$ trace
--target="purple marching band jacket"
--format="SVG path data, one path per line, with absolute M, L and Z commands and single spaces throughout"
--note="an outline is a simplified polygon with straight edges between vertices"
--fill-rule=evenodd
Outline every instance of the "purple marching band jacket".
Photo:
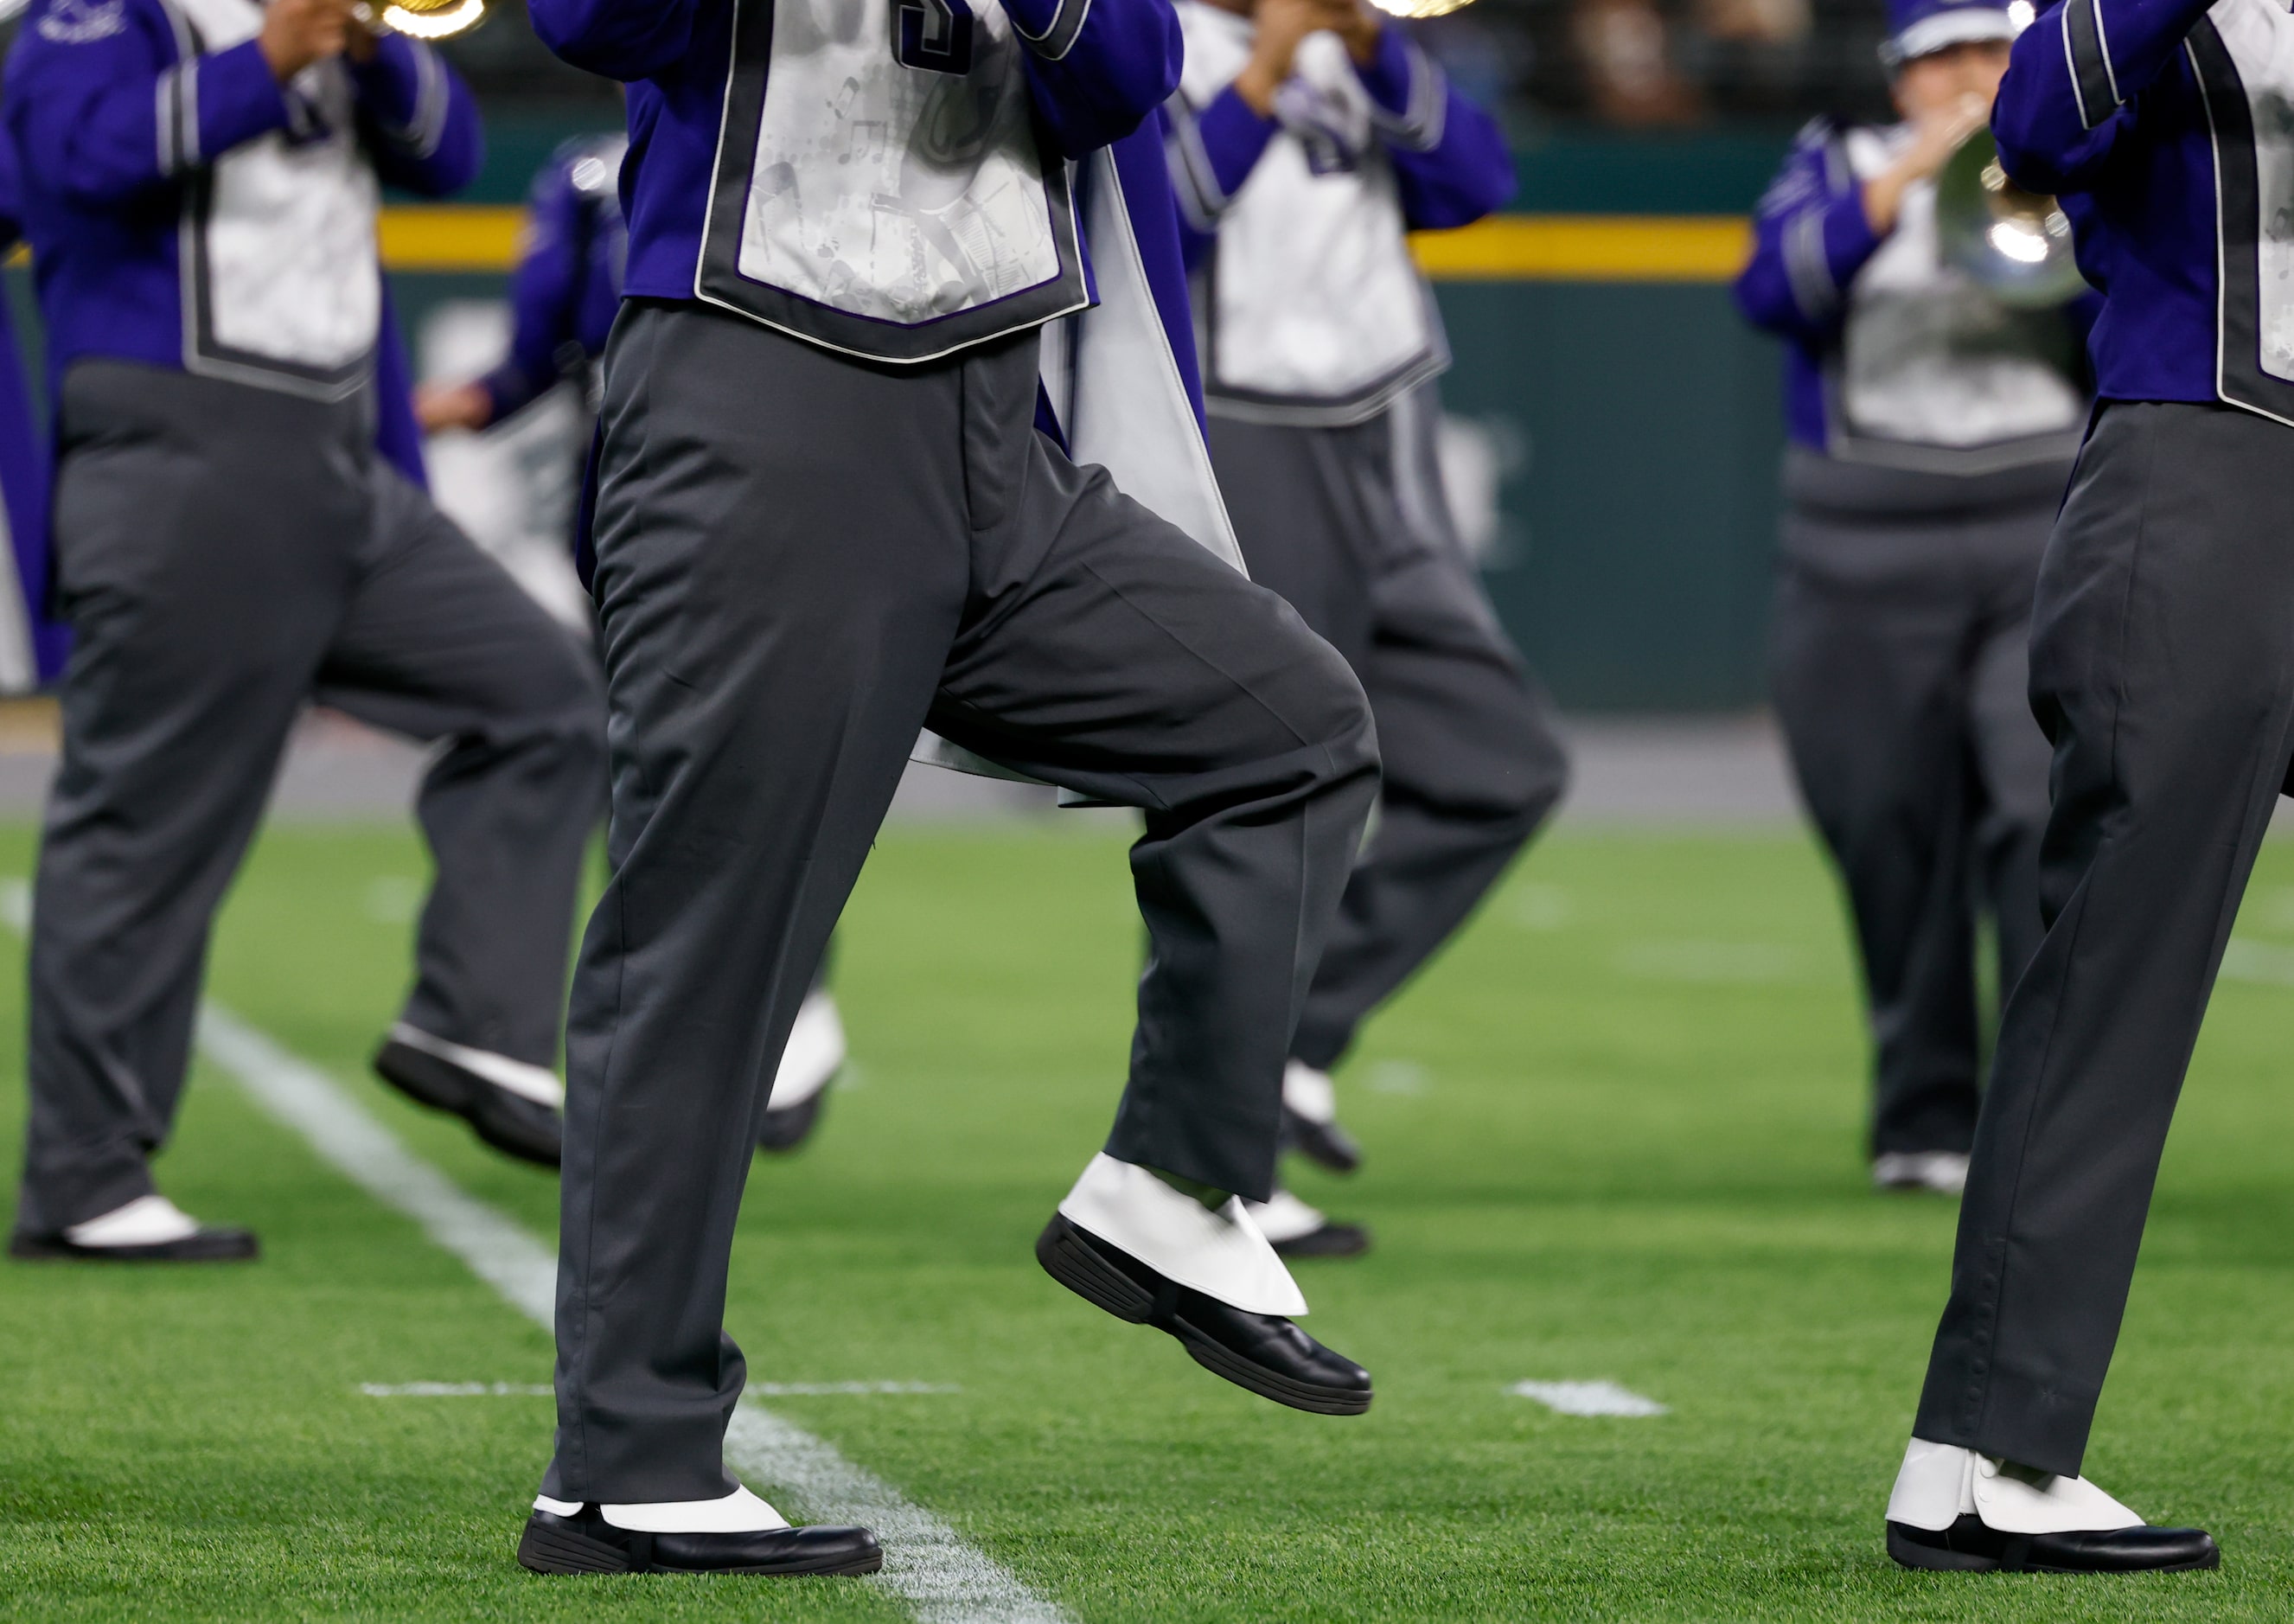
M 334 401 L 374 389 L 378 451 L 419 484 L 425 478 L 403 351 L 376 249 L 376 209 L 382 184 L 430 198 L 451 194 L 476 175 L 484 151 L 475 98 L 434 51 L 400 36 L 384 36 L 370 63 L 321 63 L 281 86 L 256 44 L 263 12 L 254 0 L 35 0 L 7 63 L 0 159 L 9 226 L 30 244 L 44 325 L 50 413 L 67 369 L 78 359 L 118 359 Z M 49 601 L 53 572 L 46 503 L 53 447 L 21 408 L 20 371 L 13 391 L 0 379 L 0 466 L 40 682 L 59 674 L 69 641 Z
M 2073 223 L 2080 268 L 2105 297 L 2092 339 L 2099 396 L 2108 399 L 2220 402 L 2294 423 L 2294 246 L 2282 222 L 2294 201 L 2294 124 L 2285 114 L 2294 93 L 2294 16 L 2270 0 L 2070 0 L 2046 11 L 2017 41 L 1992 118 L 2004 167 L 2021 185 L 2058 195 Z
M 774 44 L 775 29 L 803 26 L 767 0 L 530 0 L 535 29 L 564 60 L 627 84 L 629 144 L 620 184 L 627 221 L 627 295 L 707 304 L 839 353 L 894 364 L 925 362 L 1030 327 L 1045 331 L 1037 424 L 1079 462 L 1103 465 L 1121 489 L 1240 569 L 1242 562 L 1208 461 L 1180 229 L 1154 113 L 1180 77 L 1181 36 L 1169 0 L 925 0 L 883 11 L 884 37 Z M 950 198 L 910 199 L 919 167 L 903 162 L 911 143 L 935 140 L 907 92 L 918 81 L 903 69 L 947 75 L 925 92 L 926 114 L 986 120 L 956 180 L 964 235 L 946 229 Z M 997 777 L 1014 774 L 925 734 L 915 758 Z M 938 273 L 912 283 L 899 267 L 930 264 Z M 879 237 L 898 246 L 872 258 Z

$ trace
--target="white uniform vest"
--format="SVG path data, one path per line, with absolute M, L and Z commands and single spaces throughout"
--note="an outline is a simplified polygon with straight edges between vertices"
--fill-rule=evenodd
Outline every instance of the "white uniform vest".
M 2011 311 L 1939 256 L 1935 183 L 1921 179 L 1903 191 L 1896 228 L 1851 282 L 1836 387 L 1830 393 L 1836 418 L 1829 448 L 1836 457 L 1967 474 L 2066 458 L 2074 452 L 2087 405 L 2067 367 L 2074 363 L 2061 322 L 2051 314 Z M 1856 180 L 1867 181 L 1889 167 L 1912 135 L 1908 126 L 1883 130 L 1861 127 L 1848 132 L 1844 147 Z
M 1067 167 L 1037 149 L 1021 44 L 997 0 L 971 0 L 968 15 L 928 0 L 900 5 L 850 0 L 736 0 L 731 73 L 695 296 L 832 349 L 888 362 L 921 362 L 1047 321 L 1088 304 Z
M 1199 335 L 1208 410 L 1215 415 L 1269 422 L 1342 424 L 1364 420 L 1447 365 L 1448 354 L 1431 297 L 1410 254 L 1395 175 L 1377 130 L 1381 113 L 1363 86 L 1338 37 L 1324 31 L 1305 40 L 1273 108 L 1281 126 L 1250 175 L 1216 216 L 1216 244 L 1198 278 Z M 1249 58 L 1254 27 L 1249 20 L 1197 0 L 1181 0 L 1178 9 L 1187 51 L 1180 96 L 1197 112 L 1232 82 Z M 1207 159 L 1183 152 L 1200 192 L 1211 181 Z M 1191 119 L 1182 119 L 1179 141 L 1194 140 Z
M 159 79 L 159 131 L 167 167 L 188 167 L 190 178 L 178 247 L 184 325 L 184 365 L 189 371 L 325 398 L 346 396 L 368 377 L 378 331 L 381 296 L 377 237 L 378 183 L 357 136 L 353 87 L 339 61 L 313 64 L 289 86 L 290 123 L 208 161 L 198 151 L 198 58 L 256 37 L 264 12 L 254 0 L 165 0 L 177 35 L 180 65 Z M 435 117 L 443 119 L 444 85 L 435 86 Z

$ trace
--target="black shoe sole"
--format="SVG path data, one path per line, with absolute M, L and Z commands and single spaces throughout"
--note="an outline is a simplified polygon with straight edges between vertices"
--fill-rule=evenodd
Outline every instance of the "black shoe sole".
M 2070 1566 L 1991 1556 L 1971 1552 L 1953 1551 L 1923 1544 L 1906 1537 L 1891 1523 L 1887 1530 L 1887 1552 L 1892 1560 L 1904 1568 L 1926 1571 L 2007 1572 L 2110 1575 L 2213 1571 L 2220 1568 L 2220 1549 L 2212 1547 L 2198 1560 L 2154 1567 L 2108 1569 Z
M 860 1557 L 834 1561 L 687 1569 L 650 1563 L 639 1567 L 622 1548 L 565 1530 L 540 1528 L 529 1523 L 522 1535 L 517 1554 L 519 1563 L 533 1572 L 554 1575 L 689 1572 L 735 1575 L 858 1575 L 877 1572 L 883 1563 L 881 1548 Z
M 152 1245 L 114 1247 L 82 1247 L 61 1237 L 12 1235 L 6 1253 L 12 1260 L 29 1261 L 89 1261 L 109 1263 L 220 1263 L 253 1261 L 258 1259 L 261 1252 L 256 1236 L 242 1230 L 199 1233 L 181 1242 Z
M 793 1106 L 769 1109 L 765 1113 L 759 1138 L 759 1150 L 769 1154 L 784 1155 L 800 1148 L 818 1128 L 826 1094 L 836 1080 L 834 1075 L 808 1099 Z
M 1320 1228 L 1290 1239 L 1272 1243 L 1277 1253 L 1288 1259 L 1346 1259 L 1363 1256 L 1372 1248 L 1369 1232 L 1360 1226 L 1349 1224 L 1326 1224 Z
M 1363 1163 L 1360 1148 L 1350 1134 L 1336 1124 L 1320 1124 L 1285 1108 L 1284 1127 L 1293 1149 L 1330 1172 L 1345 1175 L 1357 1171 Z
M 1133 1324 L 1151 1324 L 1155 1306 L 1153 1295 L 1107 1261 L 1062 1217 L 1055 1215 L 1038 1238 L 1036 1250 L 1038 1262 L 1053 1279 L 1114 1317 Z M 1167 1327 L 1199 1365 L 1249 1391 L 1285 1406 L 1316 1414 L 1338 1416 L 1363 1415 L 1371 1408 L 1370 1391 L 1326 1388 L 1292 1381 L 1242 1359 L 1175 1315 Z
M 382 1081 L 418 1104 L 464 1118 L 483 1143 L 515 1159 L 556 1171 L 562 1162 L 562 1142 L 552 1145 L 537 1138 L 529 1126 L 500 1107 L 500 1090 L 444 1060 L 395 1041 L 387 1043 L 373 1057 L 372 1068 Z

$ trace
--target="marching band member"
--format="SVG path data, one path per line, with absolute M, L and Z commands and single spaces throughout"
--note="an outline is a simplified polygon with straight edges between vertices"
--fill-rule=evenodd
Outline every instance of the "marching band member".
M 587 449 L 602 387 L 601 362 L 622 295 L 629 241 L 617 187 L 629 138 L 620 132 L 572 140 L 561 147 L 532 185 L 521 255 L 511 282 L 512 340 L 505 359 L 478 379 L 423 387 L 416 391 L 414 412 L 424 432 L 479 431 L 507 419 L 569 379 L 583 391 L 586 423 L 580 443 Z M 817 1127 L 828 1089 L 843 1069 L 849 1049 L 825 963 L 794 1022 L 760 1129 L 759 1147 L 777 1154 L 798 1149 Z
M 2164 1141 L 2241 897 L 2294 757 L 2294 494 L 2284 476 L 2294 445 L 2294 367 L 2283 221 L 2294 200 L 2294 19 L 2274 0 L 2073 0 L 2046 11 L 2016 43 L 1992 119 L 2005 171 L 2026 189 L 2057 194 L 2073 225 L 2080 266 L 2105 297 L 2092 340 L 2100 403 L 2038 576 L 2031 657 L 2034 704 L 2054 742 L 2053 807 L 2040 860 L 2046 935 L 2008 1003 L 1974 1147 L 1951 1280 L 1909 1446 L 1887 1513 L 1891 1553 L 1913 1567 L 2111 1571 L 2216 1567 L 2215 1542 L 2200 1530 L 2157 1528 L 2079 1476 L 2095 1408 L 2119 1334 Z
M 1291 1046 L 1284 1090 L 1291 1142 L 1334 1171 L 1352 1171 L 1359 1154 L 1337 1122 L 1330 1071 L 1350 1047 L 1361 1023 L 1447 941 L 1542 822 L 1564 790 L 1567 766 L 1550 704 L 1506 638 L 1451 522 L 1434 452 L 1440 408 L 1431 383 L 1449 361 L 1433 298 L 1410 257 L 1405 232 L 1466 225 L 1504 203 L 1515 183 L 1507 145 L 1493 120 L 1452 88 L 1429 58 L 1362 0 L 1180 0 L 1187 59 L 1180 92 L 1167 107 L 1167 146 L 1193 273 L 1212 454 L 1253 578 L 1280 593 L 1351 662 L 1376 714 L 1385 774 L 1373 837 L 1355 865 Z M 1336 1251 L 1358 1236 L 1286 1194 L 1266 1220 L 1299 1251 Z
M 593 418 L 600 383 L 596 371 L 620 304 L 627 248 L 627 230 L 618 195 L 619 175 L 629 141 L 623 133 L 571 140 L 561 146 L 531 185 L 518 262 L 511 281 L 512 341 L 505 359 L 481 378 L 456 384 L 426 385 L 417 391 L 414 412 L 425 434 L 451 429 L 481 430 L 508 418 L 568 379 L 577 381 Z
M 520 1551 L 540 1571 L 868 1571 L 882 1556 L 866 1529 L 793 1529 L 725 1473 L 720 1445 L 744 1372 L 720 1325 L 734 1220 L 768 1086 L 808 982 L 924 724 L 955 748 L 1145 814 L 1132 867 L 1151 943 L 1127 1091 L 1112 1133 L 1037 1241 L 1044 1267 L 1100 1308 L 1170 1333 L 1213 1372 L 1282 1403 L 1332 1414 L 1368 1408 L 1369 1375 L 1304 1335 L 1297 1286 L 1238 1200 L 1273 1192 L 1285 1048 L 1376 789 L 1375 736 L 1358 682 L 1289 608 L 1210 551 L 1227 533 L 1194 417 L 1175 219 L 1151 114 L 1176 82 L 1181 41 L 1167 0 L 927 0 L 896 11 L 804 0 L 533 0 L 537 29 L 567 61 L 630 83 L 629 297 L 608 352 L 593 539 L 614 747 L 613 876 L 586 937 L 574 989 L 559 1286 L 557 1449 Z M 1166 452 L 1117 486 L 1087 441 L 1132 452 L 1158 426 Z
M 62 687 L 63 748 L 38 863 L 30 959 L 30 1128 L 14 1255 L 194 1260 L 252 1257 L 251 1235 L 199 1226 L 154 1191 L 148 1160 L 167 1135 L 184 1077 L 210 920 L 254 830 L 291 724 L 312 698 L 438 747 L 417 808 L 439 871 L 419 928 L 417 984 L 375 1064 L 386 1080 L 422 1102 L 457 1112 L 507 1154 L 554 1164 L 561 1134 L 553 1060 L 567 936 L 599 759 L 597 684 L 565 637 L 385 454 L 412 455 L 412 429 L 388 331 L 375 232 L 379 186 L 443 194 L 475 173 L 481 139 L 468 92 L 427 46 L 368 32 L 335 0 L 39 0 L 9 61 L 4 117 L 18 153 L 57 397 L 56 596 L 75 638 Z
M 1980 910 L 1994 924 L 2000 987 L 2012 988 L 2038 943 L 2038 845 L 2046 812 L 2046 744 L 2029 709 L 2026 657 L 2033 579 L 2087 409 L 2084 341 L 2092 300 L 2058 309 L 2013 310 L 1939 257 L 1935 174 L 1989 110 L 2015 29 L 2003 0 L 1893 0 L 1886 60 L 1903 121 L 1888 128 L 1815 122 L 1804 130 L 1760 208 L 1754 255 L 1736 285 L 1744 313 L 1788 342 L 1786 504 L 1770 652 L 1773 697 L 1802 794 L 1845 883 L 1860 952 L 1875 1078 L 1869 1149 L 1876 1185 L 1959 1194 L 1979 1107 L 1982 1059 L 1977 970 Z

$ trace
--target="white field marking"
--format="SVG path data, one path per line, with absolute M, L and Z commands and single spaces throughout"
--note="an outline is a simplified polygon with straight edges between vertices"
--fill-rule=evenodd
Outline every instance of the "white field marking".
M 1560 887 L 1546 884 L 1531 883 L 1516 887 L 1509 898 L 1507 912 L 1513 923 L 1533 932 L 1548 933 L 1561 930 L 1572 920 L 1573 910 L 1568 894 Z
M 1425 1094 L 1431 1086 L 1431 1073 L 1426 1066 L 1413 1061 L 1394 1060 L 1376 1063 L 1370 1067 L 1366 1075 L 1367 1086 L 1373 1091 L 1389 1095 L 1411 1097 Z
M 867 1072 L 860 1065 L 848 1058 L 833 1081 L 831 1086 L 834 1091 L 850 1091 L 866 1086 Z
M 554 1326 L 555 1258 L 541 1242 L 506 1216 L 471 1197 L 410 1151 L 327 1074 L 210 1001 L 202 1006 L 198 1041 L 202 1052 L 241 1083 L 263 1107 L 305 1138 L 322 1158 L 378 1201 L 404 1213 L 545 1331 Z M 785 1499 L 818 1521 L 854 1522 L 873 1529 L 886 1547 L 881 1582 L 910 1604 L 922 1624 L 1072 1624 L 1069 1615 L 962 1537 L 953 1527 L 818 1438 L 745 1399 L 733 1414 L 726 1439 L 727 1461 L 745 1478 L 788 1492 Z M 29 923 L 29 888 L 20 879 L 0 885 L 0 921 L 20 930 Z
M 1802 980 L 1802 957 L 1795 949 L 1771 943 L 1690 941 L 1647 941 L 1628 943 L 1617 951 L 1615 965 L 1623 973 L 1643 979 L 1716 983 L 1777 983 Z
M 2219 974 L 2224 978 L 2241 983 L 2294 987 L 2294 947 L 2235 938 L 2226 945 Z
M 1560 1414 L 1576 1416 L 1651 1417 L 1669 1414 L 1669 1407 L 1608 1381 L 1573 1382 L 1544 1382 L 1523 1381 L 1506 1389 L 1509 1394 L 1531 1399 Z

